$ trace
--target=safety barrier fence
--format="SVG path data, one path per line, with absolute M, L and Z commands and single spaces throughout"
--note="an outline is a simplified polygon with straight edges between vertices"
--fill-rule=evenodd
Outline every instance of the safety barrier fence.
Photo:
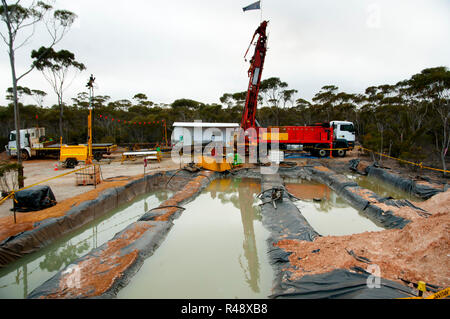
M 424 167 L 423 162 L 419 163 L 417 163 L 398 158 L 394 157 L 381 153 L 365 148 L 361 146 L 357 146 L 354 148 L 359 149 L 384 157 L 395 160 L 400 162 L 405 163 L 419 167 L 420 169 L 424 169 L 442 172 L 445 173 L 450 173 L 450 171 L 449 170 L 439 169 L 431 167 L 425 166 Z

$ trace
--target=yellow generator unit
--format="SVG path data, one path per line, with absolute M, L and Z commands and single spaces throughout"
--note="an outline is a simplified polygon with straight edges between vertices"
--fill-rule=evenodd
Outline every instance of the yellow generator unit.
M 84 145 L 63 145 L 61 146 L 60 155 L 60 162 L 64 163 L 64 166 L 68 168 L 73 168 L 78 165 L 79 162 L 86 162 L 88 155 L 88 146 Z
M 225 158 L 221 162 L 217 162 L 214 157 L 206 156 L 201 156 L 198 161 L 198 166 L 204 169 L 217 172 L 222 172 L 227 171 L 232 169 L 233 167 L 231 163 L 227 162 Z

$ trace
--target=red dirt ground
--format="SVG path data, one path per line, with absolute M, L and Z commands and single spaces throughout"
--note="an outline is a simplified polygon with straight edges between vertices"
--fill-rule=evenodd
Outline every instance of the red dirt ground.
M 293 266 L 299 269 L 289 269 L 293 274 L 294 279 L 309 274 L 325 273 L 337 268 L 349 269 L 355 265 L 366 269 L 368 265 L 355 259 L 346 250 L 353 250 L 356 255 L 371 259 L 371 264 L 379 265 L 381 272 L 381 277 L 397 281 L 401 278 L 414 282 L 422 281 L 447 288 L 450 284 L 450 190 L 444 193 L 440 193 L 427 201 L 416 204 L 433 215 L 427 218 L 418 216 L 412 212 L 405 213 L 408 208 L 399 208 L 393 212 L 398 215 L 414 216 L 413 221 L 401 230 L 388 230 L 377 232 L 368 232 L 346 236 L 329 236 L 317 238 L 314 242 L 287 240 L 282 240 L 275 245 L 286 251 L 292 253 L 289 258 Z M 311 252 L 320 249 L 318 253 Z

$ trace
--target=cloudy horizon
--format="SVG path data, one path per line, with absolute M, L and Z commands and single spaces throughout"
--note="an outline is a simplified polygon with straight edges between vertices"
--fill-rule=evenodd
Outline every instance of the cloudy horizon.
M 255 0 L 200 0 L 163 2 L 151 0 L 137 0 L 122 2 L 80 0 L 76 1 L 56 1 L 57 7 L 70 10 L 78 15 L 77 21 L 65 38 L 55 49 L 67 49 L 74 53 L 78 61 L 84 63 L 88 69 L 76 77 L 65 93 L 65 103 L 84 89 L 91 72 L 97 78 L 96 95 L 110 95 L 112 100 L 131 99 L 137 93 L 144 93 L 154 103 L 172 103 L 175 99 L 186 98 L 206 103 L 220 103 L 219 99 L 223 94 L 246 91 L 248 63 L 243 57 L 254 31 L 260 22 L 260 10 L 243 12 L 242 8 Z M 263 78 L 278 77 L 300 92 L 295 97 L 310 100 L 323 86 L 332 84 L 349 93 L 363 93 L 366 87 L 374 85 L 393 84 L 408 78 L 426 68 L 440 66 L 449 66 L 450 46 L 446 40 L 450 38 L 450 2 L 443 0 L 370 0 L 331 1 L 263 0 L 263 18 L 269 21 L 268 50 Z M 0 105 L 6 105 L 6 89 L 11 86 L 10 68 L 5 43 L 0 43 Z M 46 44 L 44 30 L 38 28 L 32 42 L 17 53 L 18 74 L 31 64 L 30 51 Z M 56 103 L 56 97 L 42 75 L 35 70 L 18 84 L 47 92 L 45 106 Z M 0 32 L 6 30 L 2 22 Z M 33 103 L 32 98 L 23 102 Z

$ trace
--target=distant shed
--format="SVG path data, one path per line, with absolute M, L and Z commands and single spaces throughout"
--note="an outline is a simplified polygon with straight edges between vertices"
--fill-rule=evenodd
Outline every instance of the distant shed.
M 232 141 L 233 133 L 241 126 L 236 123 L 216 123 L 194 122 L 176 122 L 172 125 L 174 129 L 171 138 L 172 146 L 182 141 L 184 146 L 193 145 L 196 143 L 206 145 L 214 141 L 221 141 L 226 145 Z

